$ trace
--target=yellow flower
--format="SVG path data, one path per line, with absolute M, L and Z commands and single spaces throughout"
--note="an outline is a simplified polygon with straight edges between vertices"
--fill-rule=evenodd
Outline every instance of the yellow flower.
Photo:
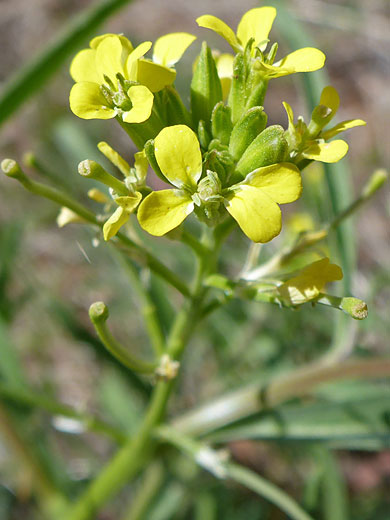
M 325 60 L 325 56 L 320 50 L 309 47 L 300 49 L 289 54 L 274 64 L 275 53 L 272 48 L 267 58 L 263 54 L 269 41 L 268 36 L 272 27 L 273 22 L 276 16 L 276 9 L 272 7 L 261 7 L 252 9 L 245 13 L 239 23 L 236 34 L 227 24 L 215 16 L 209 15 L 200 16 L 197 20 L 198 25 L 212 30 L 224 38 L 231 46 L 235 52 L 243 52 L 249 41 L 253 38 L 252 51 L 252 56 L 256 56 L 255 48 L 259 48 L 259 57 L 256 57 L 254 65 L 265 79 L 280 77 L 298 72 L 306 72 L 318 70 L 324 65 Z
M 348 150 L 348 145 L 345 141 L 340 139 L 329 142 L 325 141 L 344 131 L 357 126 L 366 125 L 365 121 L 358 119 L 345 121 L 328 130 L 323 132 L 322 128 L 328 124 L 335 115 L 338 109 L 340 101 L 337 91 L 332 86 L 328 86 L 323 89 L 321 96 L 319 105 L 313 110 L 311 122 L 307 127 L 302 118 L 298 118 L 297 124 L 294 124 L 294 115 L 291 107 L 288 103 L 282 102 L 288 116 L 288 134 L 292 151 L 292 159 L 298 155 L 303 158 L 313 160 L 329 163 L 337 162 L 345 156 Z
M 159 38 L 155 43 L 153 49 L 153 55 L 152 60 L 144 59 L 139 60 L 137 66 L 137 80 L 142 84 L 148 87 L 153 92 L 161 91 L 164 87 L 173 83 L 176 77 L 176 70 L 171 67 L 178 62 L 188 47 L 192 44 L 196 37 L 188 33 L 181 33 L 170 33 Z
M 140 123 L 146 121 L 150 116 L 153 105 L 153 95 L 146 86 L 137 84 L 137 62 L 151 47 L 151 42 L 144 42 L 134 49 L 129 41 L 123 36 L 111 34 L 107 34 L 94 38 L 90 43 L 90 48 L 80 51 L 72 61 L 70 72 L 76 83 L 72 88 L 70 94 L 70 107 L 74 114 L 83 119 L 109 119 L 119 116 L 125 123 Z
M 207 171 L 202 180 L 202 156 L 199 143 L 195 133 L 185 125 L 177 125 L 163 129 L 155 139 L 155 157 L 161 171 L 174 188 L 153 192 L 146 197 L 139 206 L 138 217 L 141 227 L 152 235 L 161 236 L 180 225 L 188 215 L 192 213 L 196 207 L 206 209 L 206 215 L 218 213 L 221 208 L 225 208 L 237 222 L 245 234 L 255 242 L 268 242 L 281 232 L 281 212 L 278 204 L 293 202 L 300 196 L 302 187 L 299 170 L 290 163 L 281 163 L 256 169 L 248 174 L 243 181 L 223 189 L 215 172 Z
M 233 67 L 234 57 L 230 54 L 225 53 L 216 56 L 215 58 L 217 69 L 218 75 L 220 79 L 221 83 L 223 98 L 225 100 L 227 99 L 229 94 L 233 75 Z
M 343 279 L 343 274 L 341 268 L 335 264 L 331 264 L 328 258 L 324 258 L 310 264 L 301 270 L 298 275 L 288 280 L 277 288 L 278 292 L 282 299 L 292 305 L 299 305 L 314 299 L 318 297 L 323 290 L 326 284 L 330 282 Z

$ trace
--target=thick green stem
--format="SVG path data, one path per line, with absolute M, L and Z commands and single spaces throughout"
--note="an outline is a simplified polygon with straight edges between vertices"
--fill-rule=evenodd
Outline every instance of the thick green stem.
M 150 456 L 157 444 L 152 434 L 156 425 L 158 425 L 165 416 L 168 401 L 174 387 L 174 380 L 160 380 L 155 388 L 147 411 L 136 435 L 124 445 L 108 463 L 102 471 L 82 495 L 73 507 L 64 515 L 63 520 L 88 520 L 96 517 L 96 512 L 130 480 L 134 477 Z M 173 359 L 179 360 L 199 319 L 202 300 L 205 294 L 202 284 L 203 278 L 210 260 L 206 256 L 199 259 L 199 267 L 195 279 L 192 297 L 187 301 L 177 316 L 167 342 L 167 354 Z

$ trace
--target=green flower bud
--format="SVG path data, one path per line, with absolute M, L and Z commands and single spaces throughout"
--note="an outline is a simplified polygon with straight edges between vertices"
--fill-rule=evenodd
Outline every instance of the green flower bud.
M 236 168 L 236 172 L 243 178 L 250 172 L 258 168 L 282 162 L 286 159 L 288 151 L 288 145 L 284 135 L 284 129 L 279 125 L 274 125 L 267 128 L 262 132 L 258 136 L 249 146 L 239 161 Z
M 264 111 L 263 107 L 253 107 L 244 114 L 241 118 L 234 126 L 231 135 L 229 145 L 229 151 L 234 160 L 238 161 L 248 147 L 261 132 L 265 129 L 267 122 L 267 116 Z
M 191 118 L 190 114 L 187 109 L 184 105 L 180 96 L 176 89 L 169 85 L 164 88 L 162 92 L 166 110 L 168 126 L 180 124 L 184 124 L 191 127 Z
M 377 190 L 381 188 L 388 178 L 388 172 L 384 169 L 378 169 L 371 175 L 368 181 L 365 185 L 362 191 L 362 195 L 364 198 L 371 197 Z
M 219 140 L 223 145 L 229 145 L 230 136 L 232 129 L 231 115 L 231 111 L 230 107 L 225 106 L 223 102 L 219 102 L 221 103 L 216 104 L 213 110 L 211 118 L 212 134 L 214 138 Z
M 201 119 L 204 121 L 207 127 L 209 127 L 212 111 L 215 105 L 222 100 L 222 89 L 215 62 L 210 49 L 205 41 L 203 42 L 201 52 L 195 68 L 191 85 L 191 105 L 194 123 L 196 127 Z
M 208 131 L 207 131 L 205 123 L 203 120 L 200 120 L 198 126 L 198 137 L 201 147 L 206 151 L 209 147 L 209 143 L 210 145 L 211 138 Z
M 231 108 L 232 114 L 232 121 L 234 125 L 240 118 L 245 110 L 246 96 L 245 66 L 243 53 L 238 53 L 234 59 L 233 68 L 233 75 L 228 104 Z
M 158 177 L 166 183 L 170 183 L 169 182 L 162 172 L 158 164 L 155 156 L 154 147 L 154 141 L 155 140 L 151 139 L 145 143 L 144 149 L 146 156 L 147 159 L 150 165 Z

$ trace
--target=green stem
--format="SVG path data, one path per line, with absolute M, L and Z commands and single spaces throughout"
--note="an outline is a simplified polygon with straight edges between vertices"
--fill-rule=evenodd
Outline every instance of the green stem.
M 142 278 L 141 274 L 131 260 L 118 253 L 117 257 L 126 272 L 129 276 L 132 285 L 141 301 L 141 310 L 146 326 L 149 338 L 156 355 L 159 356 L 163 354 L 165 346 L 165 340 L 164 336 L 158 315 L 156 306 L 154 302 L 151 294 L 147 287 L 146 288 L 142 282 Z
M 65 520 L 88 520 L 96 516 L 97 511 L 131 479 L 135 476 L 148 459 L 156 446 L 156 442 L 152 434 L 154 429 L 164 418 L 169 398 L 174 388 L 174 380 L 160 380 L 154 390 L 146 413 L 136 435 L 124 445 L 108 463 L 97 477 L 63 518 Z M 202 300 L 204 293 L 202 285 L 203 276 L 207 270 L 208 260 L 206 256 L 199 259 L 199 266 L 194 285 L 193 295 L 185 304 L 177 316 L 168 339 L 166 351 L 171 358 L 179 360 L 199 319 Z
M 92 304 L 89 310 L 89 315 L 97 333 L 103 344 L 110 353 L 124 365 L 135 372 L 150 374 L 154 372 L 157 367 L 157 362 L 148 362 L 138 359 L 114 338 L 108 329 L 106 322 L 108 318 L 108 309 L 103 302 L 97 302 Z

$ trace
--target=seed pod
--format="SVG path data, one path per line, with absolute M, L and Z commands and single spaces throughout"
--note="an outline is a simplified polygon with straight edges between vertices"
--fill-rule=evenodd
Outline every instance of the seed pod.
M 235 171 L 243 178 L 250 172 L 258 168 L 285 161 L 288 151 L 288 145 L 284 135 L 284 129 L 279 125 L 274 125 L 265 129 L 248 147 L 238 163 Z
M 216 104 L 213 110 L 211 118 L 212 128 L 212 132 L 213 138 L 217 139 L 224 145 L 228 145 L 232 129 L 231 114 L 231 110 L 229 106 L 225 106 L 223 102 L 218 102 L 220 103 Z
M 220 101 L 222 101 L 222 89 L 215 62 L 210 49 L 205 41 L 203 42 L 201 51 L 195 68 L 191 85 L 191 104 L 194 126 L 197 127 L 200 120 L 204 121 L 207 128 L 210 128 L 210 121 L 213 108 Z
M 245 113 L 241 119 L 234 125 L 229 142 L 229 151 L 234 160 L 238 161 L 248 147 L 261 132 L 265 129 L 267 122 L 267 116 L 262 107 L 253 107 Z

